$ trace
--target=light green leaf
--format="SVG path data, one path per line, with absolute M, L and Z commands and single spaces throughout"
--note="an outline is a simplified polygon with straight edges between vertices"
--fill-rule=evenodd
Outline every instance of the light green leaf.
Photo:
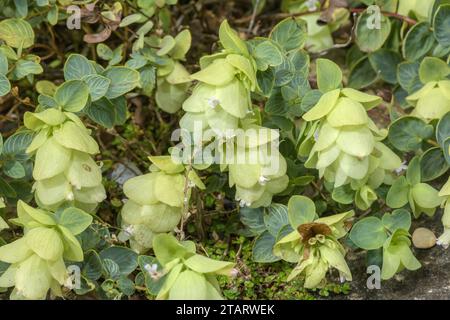
M 384 227 L 380 219 L 373 217 L 369 217 L 361 220 L 356 223 L 353 227 L 350 233 L 350 238 L 356 246 L 366 250 L 373 250 L 382 247 L 384 243 L 388 238 Z
M 125 94 L 132 90 L 140 85 L 140 76 L 139 72 L 130 68 L 124 67 L 111 67 L 106 70 L 103 75 L 112 81 L 105 96 L 110 99 L 116 98 Z
M 443 80 L 450 74 L 450 68 L 447 63 L 437 58 L 431 57 L 427 57 L 421 62 L 419 70 L 419 74 L 420 80 L 424 83 Z
M 11 85 L 8 79 L 2 74 L 0 74 L 0 97 L 4 96 L 9 93 L 11 89 Z
M 399 64 L 402 60 L 400 55 L 396 52 L 391 50 L 381 49 L 369 54 L 369 61 L 375 72 L 380 75 L 381 79 L 388 83 L 393 84 L 397 84 L 397 76 L 396 69 Z
M 402 51 L 403 55 L 405 59 L 410 61 L 414 61 L 418 60 L 428 53 L 432 48 L 435 43 L 435 40 L 432 33 L 430 24 L 427 22 L 421 22 L 414 25 L 407 33 L 403 42 Z
M 319 90 L 325 93 L 337 89 L 341 86 L 342 78 L 342 72 L 338 65 L 330 60 L 326 59 L 316 59 L 317 77 L 317 82 Z
M 24 237 L 28 246 L 32 250 L 43 259 L 46 260 L 54 261 L 62 256 L 63 252 L 63 243 L 59 234 L 54 230 L 49 228 L 40 227 L 31 229 Z
M 380 25 L 378 26 L 376 25 L 375 16 L 366 10 L 358 18 L 355 32 L 356 36 L 356 42 L 361 50 L 365 52 L 373 52 L 381 48 L 387 39 L 390 33 L 391 29 L 391 23 L 388 17 L 381 15 L 380 20 Z
M 73 80 L 80 80 L 84 77 L 89 75 L 96 74 L 95 68 L 89 60 L 85 57 L 79 54 L 71 54 L 66 61 L 64 67 L 64 77 L 66 81 Z
M 413 151 L 420 149 L 424 140 L 430 138 L 433 134 L 433 126 L 429 125 L 421 119 L 414 117 L 410 116 L 406 116 L 396 120 L 390 125 L 388 137 L 393 146 L 399 150 L 404 152 Z
M 275 238 L 279 234 L 280 230 L 285 226 L 289 224 L 288 212 L 288 208 L 284 205 L 273 203 L 266 209 L 267 213 L 264 217 L 264 221 L 267 229 Z
M 88 101 L 89 97 L 89 87 L 83 82 L 79 80 L 71 80 L 66 82 L 65 82 L 56 90 L 54 98 L 58 105 L 62 107 L 64 111 L 75 112 L 81 111 L 86 105 Z
M 302 48 L 306 42 L 307 36 L 306 24 L 304 20 L 298 19 L 287 18 L 276 25 L 272 30 L 269 36 L 272 40 L 278 43 L 284 50 L 289 51 Z
M 272 263 L 281 259 L 273 254 L 273 248 L 276 242 L 276 238 L 267 231 L 266 231 L 256 238 L 252 251 L 252 257 L 253 261 L 261 263 Z
M 439 6 L 434 16 L 433 23 L 434 31 L 434 35 L 437 40 L 440 44 L 442 46 L 446 48 L 450 47 L 450 37 L 449 33 L 450 27 L 450 4 L 446 3 Z
M 153 248 L 155 255 L 158 260 L 163 266 L 173 260 L 177 258 L 182 258 L 186 256 L 189 252 L 189 250 L 177 241 L 175 237 L 169 234 L 159 234 L 154 237 L 153 244 Z
M 30 24 L 26 21 L 22 19 L 14 18 L 6 19 L 0 22 L 0 39 L 5 41 L 8 46 L 15 48 L 27 48 L 31 47 L 34 43 L 34 33 L 32 28 Z
M 112 246 L 102 250 L 99 255 L 103 262 L 104 260 L 109 259 L 115 262 L 119 266 L 120 274 L 123 275 L 127 275 L 133 272 L 137 268 L 138 264 L 137 258 L 138 258 L 137 253 L 130 249 L 125 247 L 116 246 Z
M 288 212 L 289 222 L 292 228 L 296 229 L 300 225 L 311 222 L 317 218 L 316 210 L 314 202 L 309 198 L 304 196 L 300 196 L 296 195 L 291 197 L 288 203 Z
M 385 228 L 387 228 L 389 231 L 394 232 L 398 229 L 403 229 L 407 231 L 408 231 L 411 225 L 411 216 L 410 212 L 404 209 L 398 209 L 396 210 L 395 210 L 391 213 L 385 213 L 382 218 L 382 222 Z
M 216 260 L 208 258 L 198 254 L 196 254 L 191 257 L 185 260 L 184 263 L 187 267 L 199 273 L 211 273 L 225 275 L 229 275 L 231 270 L 235 263 L 229 262 Z
M 245 43 L 242 39 L 240 39 L 237 33 L 231 28 L 225 19 L 221 24 L 219 30 L 219 38 L 222 45 L 225 49 L 229 50 L 233 53 L 242 54 L 248 56 L 249 53 Z
M 93 219 L 91 215 L 77 208 L 71 207 L 56 213 L 55 217 L 57 220 L 58 225 L 61 225 L 67 228 L 73 235 L 77 235 L 84 231 L 91 223 Z
M 91 74 L 93 75 L 88 75 L 82 78 L 82 79 L 87 85 L 88 86 L 92 102 L 96 101 L 103 97 L 107 92 L 111 82 L 111 80 L 105 77 L 95 74 Z
M 402 177 L 397 178 L 390 188 L 386 199 L 386 203 L 389 207 L 394 208 L 400 208 L 408 203 L 408 196 L 410 187 L 405 177 L 401 176 Z

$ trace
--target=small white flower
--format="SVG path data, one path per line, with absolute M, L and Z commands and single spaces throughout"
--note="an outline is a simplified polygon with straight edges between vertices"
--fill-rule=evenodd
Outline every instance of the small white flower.
M 207 102 L 209 106 L 213 109 L 215 109 L 219 104 L 220 106 L 220 100 L 213 96 L 213 97 L 208 98 L 208 101 Z
M 238 276 L 239 272 L 239 270 L 235 268 L 233 268 L 230 272 L 230 276 L 234 278 Z
M 319 137 L 319 130 L 316 130 L 314 134 L 314 140 L 317 141 L 318 141 Z
M 191 180 L 189 180 L 188 183 L 188 187 L 191 188 L 195 187 L 196 186 L 194 182 Z
M 305 4 L 308 8 L 309 11 L 311 12 L 316 10 L 317 8 L 318 1 L 316 0 L 307 0 Z
M 128 234 L 130 236 L 132 236 L 134 232 L 134 226 L 132 225 L 127 226 L 124 230 L 124 232 Z
M 264 185 L 268 184 L 267 183 L 270 179 L 264 176 L 260 176 L 259 179 L 259 184 L 264 186 Z
M 406 166 L 406 161 L 404 161 L 400 166 L 400 167 L 394 170 L 397 174 L 398 175 L 402 173 L 402 172 L 407 170 L 408 168 L 407 164 Z
M 74 289 L 75 286 L 73 280 L 73 275 L 71 275 L 67 277 L 64 283 L 64 287 L 70 290 Z
M 75 200 L 74 199 L 74 194 L 71 190 L 66 196 L 66 200 L 71 201 Z
M 149 274 L 152 279 L 156 280 L 160 278 L 162 273 L 158 272 L 158 268 L 157 264 L 151 264 L 153 265 L 147 264 L 146 265 L 145 263 L 144 268 Z
M 251 206 L 251 202 L 248 202 L 244 200 L 240 200 L 239 202 L 239 206 L 242 207 L 247 207 Z

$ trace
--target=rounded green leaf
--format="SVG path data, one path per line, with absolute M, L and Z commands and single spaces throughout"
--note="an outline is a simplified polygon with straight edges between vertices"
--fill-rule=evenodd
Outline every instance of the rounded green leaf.
M 9 93 L 11 89 L 11 85 L 9 81 L 6 77 L 5 75 L 0 74 L 0 97 L 4 96 Z
M 388 192 L 386 199 L 386 203 L 389 207 L 394 208 L 400 208 L 408 203 L 408 196 L 410 187 L 405 177 L 401 176 L 395 180 Z
M 365 52 L 373 52 L 381 48 L 387 39 L 390 33 L 391 29 L 391 23 L 389 19 L 385 15 L 381 15 L 378 26 L 375 20 L 374 14 L 369 13 L 367 9 L 366 11 L 362 13 L 358 19 L 355 32 L 356 36 L 356 42 L 361 50 Z
M 353 227 L 349 235 L 354 244 L 360 248 L 367 250 L 374 250 L 382 247 L 384 243 L 388 237 L 384 226 L 381 220 L 375 217 L 369 217 L 361 220 L 356 223 Z
M 433 21 L 434 35 L 437 40 L 440 44 L 442 46 L 446 48 L 450 46 L 450 36 L 449 32 L 450 28 L 450 3 L 440 5 L 435 14 Z
M 56 214 L 57 224 L 63 226 L 69 230 L 73 235 L 77 235 L 84 231 L 91 223 L 93 219 L 91 215 L 85 212 L 80 209 L 74 207 L 70 207 Z
M 307 36 L 306 24 L 304 20 L 298 19 L 287 18 L 276 25 L 272 30 L 269 37 L 274 41 L 278 43 L 284 50 L 289 51 L 302 48 L 306 42 Z
M 450 165 L 447 163 L 442 149 L 438 147 L 434 147 L 436 148 L 431 148 L 421 155 L 420 161 L 422 181 L 426 182 L 434 180 L 446 173 L 450 167 Z
M 420 207 L 425 208 L 435 208 L 439 206 L 442 200 L 438 195 L 438 191 L 429 185 L 425 183 L 418 183 L 412 188 L 412 192 L 414 200 Z
M 416 61 L 414 62 L 404 62 L 399 64 L 397 68 L 397 75 L 398 81 L 400 85 L 404 90 L 410 94 L 417 91 L 422 88 L 423 85 L 420 80 L 419 75 L 419 70 L 420 64 Z
M 72 80 L 65 82 L 56 90 L 54 98 L 58 105 L 62 107 L 64 111 L 74 112 L 78 112 L 82 110 L 86 105 L 88 101 L 89 97 L 89 87 L 83 82 L 79 80 Z
M 385 49 L 381 49 L 375 52 L 374 52 L 369 55 L 369 61 L 372 67 L 376 73 L 380 75 L 381 79 L 386 82 L 392 84 L 397 84 L 397 76 L 396 69 L 398 64 L 402 61 L 401 56 L 397 52 L 390 50 Z
M 281 259 L 273 254 L 273 248 L 276 242 L 276 238 L 267 231 L 256 238 L 252 251 L 252 257 L 253 261 L 260 263 L 270 263 L 275 262 Z
M 405 152 L 419 150 L 422 146 L 422 142 L 426 139 L 430 138 L 433 134 L 434 130 L 433 126 L 429 125 L 421 119 L 414 117 L 410 116 L 406 116 L 396 120 L 390 125 L 388 137 L 393 146 L 399 150 Z
M 285 226 L 289 224 L 288 209 L 285 205 L 274 203 L 266 209 L 268 213 L 264 217 L 264 221 L 267 229 L 275 238 L 279 234 L 280 230 Z
M 116 98 L 125 94 L 132 90 L 140 84 L 140 76 L 139 72 L 130 68 L 124 67 L 111 67 L 106 70 L 103 74 L 106 78 L 110 79 L 111 82 L 106 95 L 107 98 L 112 99 Z
M 403 43 L 402 50 L 403 55 L 405 59 L 410 61 L 414 61 L 418 60 L 428 53 L 432 48 L 435 42 L 435 40 L 432 33 L 430 24 L 427 22 L 420 22 L 413 26 L 407 33 Z
M 91 101 L 96 101 L 103 97 L 107 92 L 111 82 L 111 80 L 105 77 L 99 75 L 93 74 L 92 75 L 88 75 L 82 78 L 82 79 L 87 85 L 88 86 L 91 98 Z
M 352 88 L 359 89 L 367 87 L 374 83 L 378 79 L 378 75 L 373 68 L 371 64 L 369 59 L 366 57 L 359 60 L 354 66 L 351 71 L 348 82 L 348 86 Z
M 64 66 L 64 77 L 66 81 L 73 80 L 80 80 L 84 77 L 91 75 L 96 74 L 95 68 L 91 62 L 85 57 L 79 54 L 71 54 L 67 59 Z
M 32 229 L 26 234 L 24 238 L 27 244 L 30 248 L 32 250 L 43 259 L 46 260 L 54 261 L 62 256 L 64 248 L 61 239 L 60 235 L 54 230 L 49 228 L 39 227 Z
M 317 82 L 319 90 L 323 93 L 337 89 L 341 86 L 342 78 L 342 72 L 338 65 L 332 61 L 327 59 L 317 59 L 316 64 Z
M 396 210 L 395 210 L 391 213 L 385 213 L 382 218 L 382 222 L 385 228 L 387 228 L 389 231 L 394 232 L 398 229 L 403 229 L 407 231 L 408 231 L 411 225 L 411 216 L 410 212 L 404 209 L 398 209 Z
M 22 19 L 14 18 L 9 18 L 11 19 L 6 19 L 0 22 L 0 39 L 5 41 L 8 46 L 15 48 L 27 48 L 31 47 L 34 43 L 34 32 L 30 24 L 26 21 Z
M 427 57 L 420 63 L 419 74 L 420 80 L 424 83 L 435 81 L 440 81 L 445 79 L 450 73 L 450 68 L 447 63 L 440 59 L 433 57 Z
M 244 41 L 240 39 L 236 31 L 231 28 L 225 19 L 221 24 L 219 30 L 219 38 L 221 43 L 224 48 L 238 54 L 248 55 L 248 50 L 246 45 Z
M 313 220 L 317 218 L 315 205 L 313 201 L 309 198 L 304 196 L 296 196 L 291 197 L 288 203 L 288 212 L 289 222 L 294 229 L 298 227 L 299 225 L 312 222 Z
M 134 271 L 138 265 L 138 257 L 137 253 L 130 249 L 125 247 L 116 246 L 112 246 L 100 251 L 99 255 L 102 261 L 109 259 L 115 262 L 119 267 L 119 271 L 121 275 L 127 275 Z

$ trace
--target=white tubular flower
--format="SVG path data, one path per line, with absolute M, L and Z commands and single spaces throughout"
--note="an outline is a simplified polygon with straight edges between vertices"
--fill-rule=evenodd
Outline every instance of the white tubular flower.
M 395 170 L 396 174 L 398 175 L 402 173 L 402 172 L 407 170 L 408 169 L 408 165 L 406 165 L 406 161 L 402 162 L 401 166 L 396 169 Z
M 213 97 L 208 98 L 207 102 L 210 108 L 215 109 L 219 104 L 220 106 L 220 100 L 213 96 Z
M 263 176 L 260 176 L 259 180 L 259 184 L 262 185 L 266 185 L 269 180 L 270 182 L 270 179 L 262 175 Z

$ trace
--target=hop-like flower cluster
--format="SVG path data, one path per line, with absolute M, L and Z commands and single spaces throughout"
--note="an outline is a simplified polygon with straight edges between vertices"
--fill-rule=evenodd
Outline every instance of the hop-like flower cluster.
M 383 183 L 391 184 L 392 180 L 391 172 L 401 166 L 401 159 L 381 142 L 386 136 L 385 130 L 379 130 L 367 114 L 367 110 L 379 104 L 381 98 L 350 89 L 335 89 L 324 94 L 315 106 L 302 117 L 307 121 L 320 120 L 317 127 L 312 127 L 315 132 L 312 136 L 315 138 L 305 167 L 319 169 L 319 175 L 329 182 L 334 183 L 334 188 L 350 184 L 353 190 L 364 193 L 371 193 Z
M 188 199 L 189 194 L 185 194 L 186 188 L 186 180 L 185 169 L 183 165 L 173 163 L 170 156 L 150 157 L 154 164 L 150 167 L 151 172 L 147 174 L 129 179 L 124 185 L 124 193 L 128 198 L 121 212 L 123 230 L 121 234 L 122 239 L 129 239 L 131 248 L 139 252 L 144 252 L 152 247 L 153 239 L 156 234 L 173 231 L 181 219 L 183 206 Z M 204 187 L 195 172 L 191 171 L 188 175 L 189 181 L 202 188 Z
M 279 135 L 272 132 L 270 139 L 251 143 L 246 146 L 238 145 L 238 131 L 250 127 L 256 131 L 269 130 L 256 125 L 252 113 L 251 92 L 256 90 L 257 86 L 256 77 L 256 63 L 249 53 L 246 45 L 228 25 L 225 20 L 221 25 L 219 33 L 221 42 L 224 48 L 222 52 L 202 58 L 200 64 L 202 69 L 190 77 L 198 82 L 191 95 L 183 104 L 183 108 L 186 112 L 180 122 L 180 127 L 191 132 L 199 129 L 203 131 L 211 130 L 218 145 L 228 145 L 227 149 L 218 147 L 219 159 L 248 159 L 248 155 L 254 153 L 258 154 L 256 163 L 248 161 L 221 162 L 221 169 L 225 170 L 228 165 L 230 186 L 236 186 L 236 198 L 242 206 L 266 206 L 270 204 L 273 195 L 282 191 L 287 187 L 288 181 L 286 174 L 286 162 L 279 152 L 273 141 Z M 264 154 L 261 149 L 269 151 Z M 230 149 L 229 143 L 233 145 Z
M 334 268 L 338 270 L 341 278 L 351 282 L 352 276 L 345 259 L 345 250 L 338 240 L 344 236 L 348 232 L 344 223 L 354 215 L 353 211 L 343 213 L 318 219 L 315 210 L 314 203 L 310 199 L 303 196 L 295 196 L 290 199 L 288 207 L 290 225 L 295 230 L 279 240 L 274 246 L 273 253 L 282 259 L 297 264 L 287 279 L 290 280 L 300 275 L 305 279 L 304 288 L 314 288 L 320 285 L 329 269 Z
M 221 291 L 216 278 L 217 275 L 223 275 L 230 276 L 233 270 L 234 263 L 230 262 L 214 260 L 195 253 L 196 249 L 194 242 L 188 241 L 178 242 L 172 235 L 166 234 L 160 234 L 155 237 L 153 244 L 155 255 L 162 268 L 163 273 L 167 275 L 166 279 L 158 293 L 157 299 L 170 300 L 222 300 Z
M 49 289 L 54 295 L 61 296 L 61 286 L 65 284 L 68 278 L 68 274 L 64 259 L 76 262 L 83 261 L 83 253 L 80 245 L 75 236 L 87 228 L 93 220 L 91 216 L 76 208 L 68 208 L 66 213 L 63 212 L 60 216 L 71 216 L 70 225 L 64 225 L 65 218 L 61 219 L 64 224 L 57 223 L 54 218 L 55 214 L 39 209 L 32 208 L 20 200 L 17 207 L 18 211 L 18 218 L 13 220 L 16 224 L 23 226 L 25 233 L 23 237 L 9 244 L 0 247 L 0 261 L 10 263 L 9 267 L 0 278 L 0 287 L 15 287 L 11 294 L 11 299 L 45 299 Z M 72 221 L 82 222 L 76 226 Z
M 92 212 L 100 202 L 106 198 L 105 190 L 102 184 L 101 169 L 91 157 L 99 152 L 98 146 L 94 139 L 90 136 L 90 132 L 75 114 L 51 108 L 38 113 L 27 112 L 24 117 L 25 126 L 36 132 L 35 136 L 27 150 L 28 153 L 36 155 L 35 163 L 33 171 L 35 198 L 40 207 L 55 211 L 62 203 L 68 203 L 87 211 Z

